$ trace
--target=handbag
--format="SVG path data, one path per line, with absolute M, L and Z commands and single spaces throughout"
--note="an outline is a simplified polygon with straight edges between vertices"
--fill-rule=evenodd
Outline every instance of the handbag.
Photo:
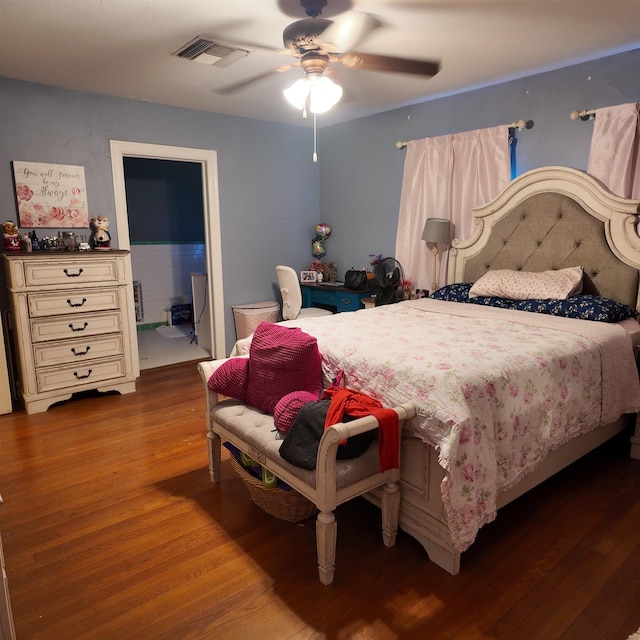
M 344 283 L 345 288 L 355 290 L 357 291 L 366 289 L 368 284 L 367 272 L 363 270 L 355 270 L 351 269 L 346 271 Z
M 328 398 L 306 403 L 299 411 L 290 428 L 285 435 L 279 450 L 280 456 L 292 465 L 310 470 L 315 469 L 319 444 L 323 434 L 326 417 L 331 402 Z M 368 448 L 377 435 L 377 431 L 371 430 L 350 437 L 337 448 L 336 459 L 351 459 L 361 456 Z M 344 423 L 357 419 L 344 413 L 342 419 Z

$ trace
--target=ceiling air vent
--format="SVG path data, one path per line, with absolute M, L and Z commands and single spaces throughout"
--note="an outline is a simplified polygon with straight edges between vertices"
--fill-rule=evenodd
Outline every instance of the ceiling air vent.
M 199 36 L 177 50 L 172 55 L 204 64 L 220 67 L 226 67 L 240 59 L 249 55 L 250 51 L 219 43 L 210 38 Z

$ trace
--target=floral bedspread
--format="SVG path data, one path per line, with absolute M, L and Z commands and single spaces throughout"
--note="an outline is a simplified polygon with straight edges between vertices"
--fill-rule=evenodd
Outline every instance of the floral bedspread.
M 405 425 L 405 431 L 438 449 L 440 464 L 446 471 L 441 490 L 452 539 L 458 551 L 464 551 L 474 540 L 479 528 L 496 517 L 496 494 L 512 486 L 567 440 L 619 417 L 640 410 L 640 386 L 629 333 L 618 325 L 464 304 L 423 299 L 348 313 L 285 322 L 291 326 L 298 326 L 318 340 L 326 380 L 331 380 L 339 369 L 344 371 L 344 385 L 376 397 L 388 407 L 411 401 L 417 406 L 417 416 Z

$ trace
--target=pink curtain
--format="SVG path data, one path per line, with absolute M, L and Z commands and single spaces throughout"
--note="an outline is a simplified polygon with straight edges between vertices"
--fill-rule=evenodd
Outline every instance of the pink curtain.
M 510 180 L 509 130 L 507 125 L 407 142 L 396 243 L 396 257 L 403 266 L 406 278 L 418 289 L 431 289 L 433 264 L 432 247 L 420 238 L 427 218 L 446 218 L 451 220 L 451 238 L 468 238 L 473 232 L 472 207 L 486 203 L 497 195 Z M 446 283 L 449 246 L 438 245 L 438 286 Z
M 640 198 L 640 103 L 630 103 L 596 110 L 594 127 L 588 163 L 588 172 L 606 185 L 616 195 L 626 198 Z

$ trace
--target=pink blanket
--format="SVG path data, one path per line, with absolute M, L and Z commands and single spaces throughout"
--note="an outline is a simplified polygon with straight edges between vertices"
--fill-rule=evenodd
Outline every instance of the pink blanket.
M 417 407 L 417 416 L 406 425 L 404 430 L 436 448 L 445 474 L 441 489 L 451 535 L 457 549 L 462 552 L 472 543 L 480 527 L 496 517 L 496 495 L 519 481 L 524 475 L 538 466 L 548 453 L 578 435 L 640 409 L 640 386 L 629 333 L 620 325 L 554 317 L 531 313 L 425 299 L 348 313 L 286 322 L 316 336 L 322 356 L 325 379 L 330 380 L 340 368 L 345 372 L 345 385 L 373 396 L 392 407 L 411 400 Z

